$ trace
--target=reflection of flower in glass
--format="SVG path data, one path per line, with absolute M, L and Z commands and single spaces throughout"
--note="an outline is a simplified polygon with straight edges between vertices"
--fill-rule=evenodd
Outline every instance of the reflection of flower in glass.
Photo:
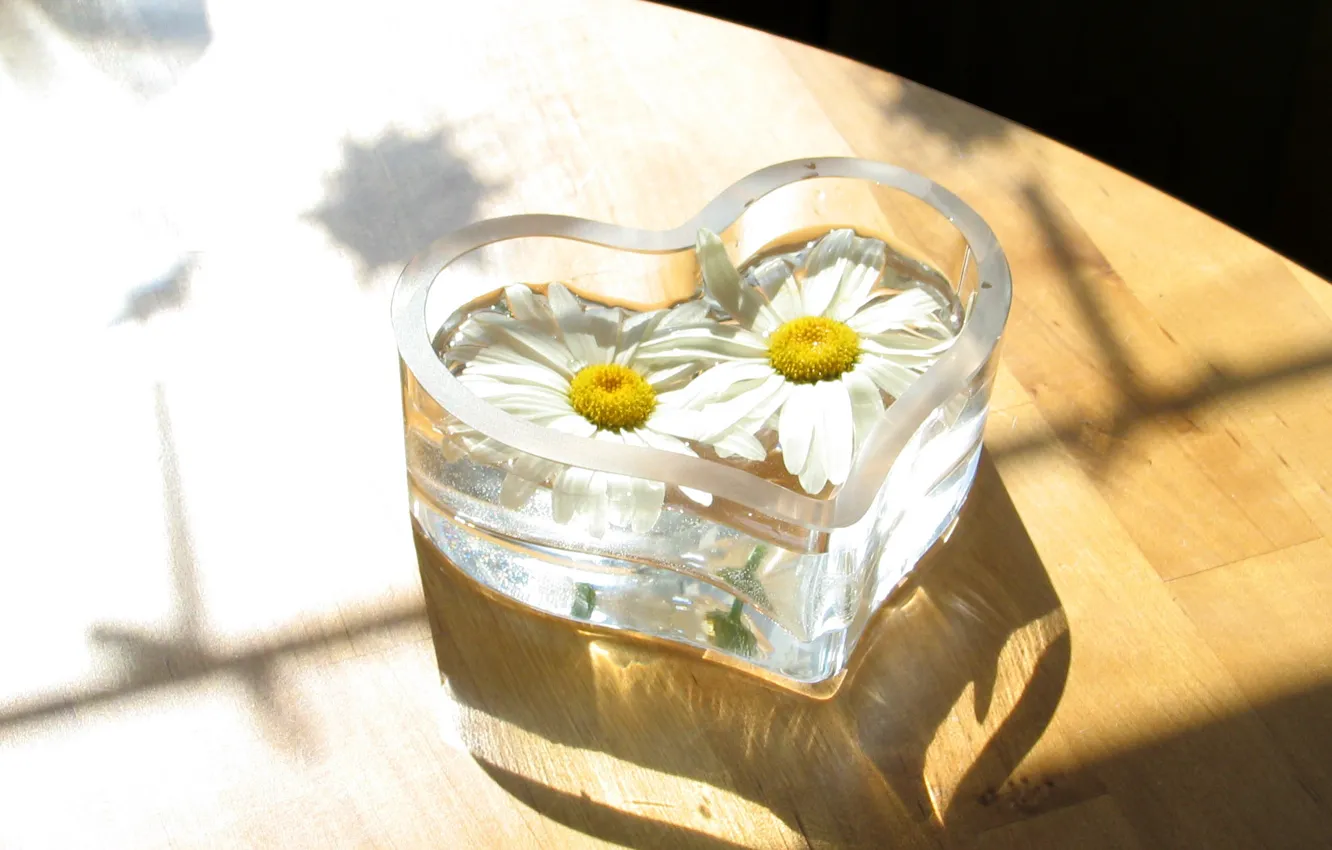
M 506 413 L 576 436 L 697 456 L 682 439 L 691 439 L 752 459 L 762 459 L 765 450 L 750 433 L 719 426 L 666 391 L 684 384 L 699 368 L 697 360 L 682 357 L 689 343 L 680 337 L 683 330 L 697 327 L 707 309 L 697 301 L 670 310 L 631 314 L 617 308 L 583 307 L 564 285 L 551 284 L 544 296 L 518 284 L 504 290 L 509 314 L 479 311 L 462 325 L 447 358 L 465 365 L 458 379 L 473 393 Z M 513 450 L 494 440 L 464 430 L 459 432 L 472 456 L 480 462 L 511 464 L 500 494 L 501 504 L 514 509 L 525 504 L 539 485 L 551 483 L 553 517 L 561 523 L 585 517 L 592 533 L 601 536 L 609 524 L 630 526 L 636 532 L 648 532 L 656 522 L 665 500 L 665 483 L 567 466 Z M 688 497 L 707 506 L 710 494 L 681 488 Z
M 854 452 L 884 412 L 882 392 L 896 398 L 953 342 L 954 332 L 948 323 L 949 305 L 926 289 L 874 289 L 886 262 L 884 242 L 855 236 L 851 230 L 835 230 L 815 242 L 797 268 L 786 257 L 771 257 L 741 277 L 716 235 L 703 229 L 698 235 L 697 252 L 707 294 L 740 325 L 711 332 L 693 330 L 695 357 L 702 348 L 718 363 L 686 387 L 662 397 L 682 406 L 700 406 L 710 427 L 754 434 L 774 418 L 785 465 L 808 493 L 820 493 L 829 481 L 836 487 L 847 480 Z

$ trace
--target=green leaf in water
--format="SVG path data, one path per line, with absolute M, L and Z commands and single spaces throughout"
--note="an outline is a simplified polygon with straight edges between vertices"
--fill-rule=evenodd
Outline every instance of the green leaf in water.
M 755 575 L 762 562 L 763 557 L 767 551 L 767 547 L 760 543 L 755 545 L 748 556 L 743 570 L 750 575 Z
M 757 605 L 771 609 L 772 605 L 757 575 L 757 571 L 767 550 L 765 545 L 757 544 L 750 553 L 743 568 L 727 568 L 718 571 L 718 576 L 732 586 L 746 595 Z
M 705 615 L 711 631 L 710 641 L 720 649 L 745 657 L 753 657 L 757 650 L 757 639 L 742 619 L 744 603 L 737 598 L 728 613 L 714 612 Z
M 574 601 L 571 610 L 571 616 L 585 620 L 590 618 L 596 603 L 596 592 L 594 587 L 586 583 L 578 583 L 575 588 Z

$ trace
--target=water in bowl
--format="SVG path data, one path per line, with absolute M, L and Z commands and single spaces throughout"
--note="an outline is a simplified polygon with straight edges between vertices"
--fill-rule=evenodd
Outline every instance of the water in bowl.
M 451 562 L 488 588 L 553 615 L 612 629 L 621 629 L 696 647 L 798 682 L 818 682 L 838 673 L 873 611 L 954 521 L 974 477 L 988 395 L 989 375 L 981 375 L 928 418 L 902 451 L 866 515 L 856 524 L 828 532 L 794 527 L 718 499 L 705 509 L 671 488 L 659 519 L 647 533 L 612 527 L 600 536 L 553 519 L 550 489 L 540 487 L 521 509 L 504 508 L 498 496 L 507 471 L 502 464 L 477 462 L 455 438 L 457 424 L 406 372 L 404 386 L 411 511 L 420 528 Z M 965 313 L 942 274 L 889 248 L 884 280 L 892 289 L 924 288 L 944 304 L 956 334 Z M 502 288 L 460 310 L 441 327 L 434 344 L 442 356 L 465 319 L 479 311 L 503 310 Z M 798 266 L 810 240 L 769 250 L 751 260 L 742 271 L 777 257 Z M 737 461 L 759 475 L 799 488 L 774 456 L 757 464 Z M 776 439 L 770 429 L 757 435 L 769 447 Z

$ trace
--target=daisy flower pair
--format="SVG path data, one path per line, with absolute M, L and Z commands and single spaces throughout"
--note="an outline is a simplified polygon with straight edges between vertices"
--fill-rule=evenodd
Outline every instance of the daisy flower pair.
M 505 289 L 508 314 L 480 312 L 465 321 L 447 359 L 464 365 L 459 378 L 471 391 L 509 414 L 577 436 L 692 455 L 705 446 L 721 457 L 761 462 L 769 454 L 759 437 L 773 432 L 786 469 L 808 494 L 845 482 L 857 449 L 884 411 L 884 397 L 897 398 L 954 340 L 948 304 L 924 288 L 897 291 L 880 285 L 886 262 L 885 243 L 836 229 L 797 255 L 773 256 L 741 274 L 730 262 L 717 235 L 700 230 L 696 247 L 706 298 L 665 310 L 641 313 L 581 304 L 562 284 L 551 284 L 543 296 L 522 285 Z M 539 486 L 551 486 L 553 518 L 562 523 L 584 518 L 592 534 L 601 536 L 611 524 L 646 533 L 655 524 L 665 502 L 665 483 L 570 467 L 512 451 L 489 440 L 473 438 L 468 445 L 477 460 L 509 466 L 500 501 L 509 508 L 522 507 Z M 711 495 L 682 488 L 683 495 L 705 506 Z

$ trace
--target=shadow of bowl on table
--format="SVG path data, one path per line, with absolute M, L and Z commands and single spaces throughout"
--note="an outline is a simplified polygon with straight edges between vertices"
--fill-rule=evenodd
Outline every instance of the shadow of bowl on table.
M 967 507 L 950 542 L 933 552 L 872 623 L 837 694 L 822 701 L 782 690 L 685 652 L 668 652 L 632 639 L 580 631 L 569 623 L 534 614 L 490 595 L 453 568 L 418 532 L 417 549 L 439 668 L 462 712 L 462 734 L 473 755 L 495 781 L 531 808 L 568 827 L 631 847 L 738 847 L 734 833 L 747 825 L 772 830 L 755 806 L 769 810 L 815 846 L 890 847 L 956 831 L 972 833 L 1003 823 L 1007 812 L 1064 804 L 1055 777 L 1011 777 L 1049 722 L 1068 676 L 1070 638 L 1058 598 L 992 463 L 984 457 Z M 951 751 L 937 753 L 936 738 Z M 977 740 L 969 752 L 953 751 Z

